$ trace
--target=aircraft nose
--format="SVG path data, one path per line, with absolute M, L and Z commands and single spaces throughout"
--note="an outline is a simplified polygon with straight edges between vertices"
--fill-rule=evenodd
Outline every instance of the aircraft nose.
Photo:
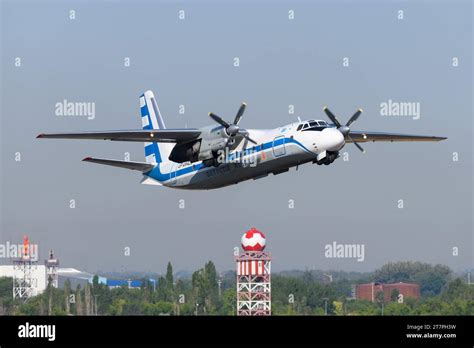
M 334 128 L 329 128 L 325 130 L 328 131 L 328 138 L 329 136 L 327 150 L 332 151 L 337 151 L 339 150 L 343 147 L 345 143 L 344 136 L 338 129 Z

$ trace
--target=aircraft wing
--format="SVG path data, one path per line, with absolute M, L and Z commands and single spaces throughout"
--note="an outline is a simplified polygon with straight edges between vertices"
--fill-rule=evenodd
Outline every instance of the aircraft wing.
M 154 165 L 153 164 L 141 162 L 123 161 L 107 159 L 87 157 L 83 159 L 83 161 L 112 166 L 124 168 L 132 170 L 135 170 L 143 172 L 147 172 L 153 169 Z
M 345 141 L 349 143 L 354 141 L 358 143 L 369 142 L 390 142 L 413 141 L 439 141 L 447 139 L 446 137 L 429 136 L 417 135 L 412 135 L 393 133 L 380 132 L 362 131 L 350 131 L 349 134 L 351 138 L 346 137 Z
M 177 143 L 184 142 L 196 139 L 201 135 L 201 131 L 197 129 L 160 129 L 156 130 L 132 130 L 110 131 L 89 132 L 73 133 L 52 133 L 48 134 L 42 133 L 37 136 L 37 138 L 71 139 L 85 139 L 100 140 L 123 141 L 152 142 Z

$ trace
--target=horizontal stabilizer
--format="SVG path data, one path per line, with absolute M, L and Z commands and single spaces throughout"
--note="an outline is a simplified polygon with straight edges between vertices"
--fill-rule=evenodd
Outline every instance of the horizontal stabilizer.
M 140 182 L 142 184 L 147 185 L 151 185 L 164 186 L 159 181 L 147 176 L 144 176 Z
M 37 138 L 68 139 L 83 139 L 100 140 L 123 141 L 152 142 L 161 142 L 176 143 L 189 141 L 197 138 L 201 135 L 201 131 L 194 129 L 153 129 L 149 130 L 133 130 L 111 131 L 90 132 L 72 133 L 55 133 L 47 134 L 43 133 L 38 135 Z
M 108 159 L 103 159 L 97 158 L 87 157 L 82 160 L 88 162 L 89 162 L 106 165 L 124 168 L 132 170 L 135 170 L 143 172 L 147 172 L 153 169 L 155 165 L 153 164 L 141 162 L 123 161 L 114 160 Z

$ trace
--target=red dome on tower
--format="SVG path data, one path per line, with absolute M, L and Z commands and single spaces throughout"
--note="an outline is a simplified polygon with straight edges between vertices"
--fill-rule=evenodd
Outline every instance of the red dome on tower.
M 246 251 L 262 251 L 265 247 L 266 243 L 266 239 L 265 235 L 254 227 L 253 227 L 243 235 L 241 240 L 242 248 Z

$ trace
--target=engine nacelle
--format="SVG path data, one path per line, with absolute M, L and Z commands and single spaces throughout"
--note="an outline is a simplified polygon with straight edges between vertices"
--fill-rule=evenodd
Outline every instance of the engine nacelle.
M 169 157 L 170 160 L 177 163 L 203 161 L 214 159 L 216 159 L 220 150 L 224 150 L 226 146 L 232 146 L 234 143 L 233 139 L 229 139 L 229 137 L 225 132 L 224 127 L 218 127 L 212 126 L 202 130 L 202 138 L 189 142 L 175 145 Z
M 226 147 L 227 141 L 225 140 L 221 140 L 214 143 L 210 146 L 212 152 L 219 152 L 217 151 L 222 150 Z
M 195 141 L 186 143 L 179 144 L 175 145 L 169 156 L 169 160 L 179 163 L 188 162 L 195 162 L 199 160 L 199 157 L 201 145 L 201 139 Z

